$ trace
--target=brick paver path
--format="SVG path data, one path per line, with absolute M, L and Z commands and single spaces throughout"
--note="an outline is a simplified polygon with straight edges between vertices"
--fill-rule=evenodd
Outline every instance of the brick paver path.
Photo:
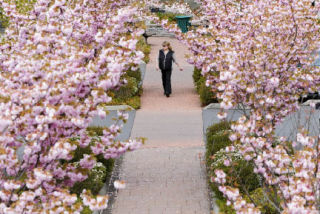
M 209 209 L 208 192 L 206 183 L 206 179 L 203 161 L 204 146 L 202 139 L 202 128 L 201 109 L 198 96 L 194 91 L 192 79 L 192 74 L 193 68 L 186 62 L 184 57 L 187 52 L 186 47 L 174 39 L 162 38 L 149 38 L 148 42 L 152 45 L 151 62 L 148 64 L 146 76 L 144 82 L 144 93 L 142 97 L 142 109 L 137 112 L 134 127 L 132 133 L 132 137 L 142 136 L 148 138 L 147 144 L 137 151 L 126 153 L 120 175 L 121 178 L 127 182 L 127 188 L 119 191 L 112 210 L 112 214 L 209 214 Z M 184 68 L 183 72 L 179 71 L 175 66 L 172 77 L 173 94 L 169 99 L 163 95 L 160 72 L 155 71 L 155 60 L 162 43 L 165 40 L 169 40 L 175 50 L 178 61 Z

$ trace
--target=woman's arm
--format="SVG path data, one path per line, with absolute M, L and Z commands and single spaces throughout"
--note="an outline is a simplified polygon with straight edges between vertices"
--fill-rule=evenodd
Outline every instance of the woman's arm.
M 176 59 L 175 53 L 172 54 L 174 55 L 172 55 L 174 63 L 176 64 L 181 71 L 183 70 L 178 63 Z
M 156 59 L 156 70 L 159 71 L 160 70 L 159 65 L 159 55 Z

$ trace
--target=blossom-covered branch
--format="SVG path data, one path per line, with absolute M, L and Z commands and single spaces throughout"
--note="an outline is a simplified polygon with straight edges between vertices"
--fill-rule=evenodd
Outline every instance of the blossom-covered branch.
M 299 109 L 299 98 L 307 93 L 319 91 L 319 68 L 313 65 L 314 59 L 312 52 L 319 48 L 319 26 L 318 21 L 319 3 L 308 0 L 263 1 L 211 0 L 204 0 L 203 5 L 203 13 L 209 22 L 207 27 L 200 27 L 183 35 L 176 26 L 163 23 L 166 28 L 176 33 L 177 37 L 188 46 L 192 54 L 188 61 L 202 70 L 202 74 L 207 77 L 207 83 L 218 96 L 222 110 L 217 117 L 224 120 L 227 115 L 226 110 L 242 105 L 249 109 L 249 114 L 242 117 L 232 125 L 232 132 L 230 139 L 234 142 L 230 150 L 238 152 L 244 159 L 253 163 L 255 167 L 255 171 L 262 179 L 262 187 L 267 189 L 272 188 L 276 197 L 264 194 L 275 208 L 284 213 L 318 213 L 320 202 L 319 186 L 320 182 L 319 165 L 320 158 L 318 136 L 308 136 L 308 132 L 300 130 L 295 142 L 290 142 L 286 139 L 275 136 L 275 128 L 285 117 Z M 233 187 L 229 187 L 220 182 L 222 192 L 233 204 L 234 209 L 239 213 L 255 213 L 255 209 L 250 209 L 242 203 L 247 203 Z M 223 180 L 222 172 L 218 171 L 218 181 Z
M 116 125 L 104 131 L 102 137 L 92 137 L 86 130 L 94 115 L 105 117 L 106 113 L 100 104 L 108 103 L 111 99 L 106 92 L 120 85 L 120 78 L 128 68 L 136 69 L 143 57 L 143 53 L 135 49 L 138 38 L 144 31 L 135 26 L 135 16 L 136 8 L 132 6 L 130 1 L 122 1 L 104 0 L 100 1 L 88 0 L 67 1 L 63 0 L 38 0 L 28 15 L 22 15 L 15 8 L 14 3 L 1 0 L 1 6 L 12 22 L 6 30 L 5 38 L 1 44 L 0 70 L 0 122 L 0 213 L 42 213 L 46 211 L 57 213 L 79 213 L 83 207 L 75 195 L 70 194 L 69 189 L 75 183 L 86 179 L 88 170 L 92 168 L 96 160 L 95 155 L 102 154 L 106 159 L 116 157 L 128 150 L 133 150 L 139 147 L 141 143 L 138 139 L 125 142 L 119 142 L 115 140 L 121 128 Z M 90 193 L 84 191 L 82 195 L 84 204 L 95 210 L 106 208 L 107 196 L 100 196 L 95 200 L 91 199 Z M 93 154 L 84 156 L 77 165 L 71 161 L 76 147 L 91 147 Z

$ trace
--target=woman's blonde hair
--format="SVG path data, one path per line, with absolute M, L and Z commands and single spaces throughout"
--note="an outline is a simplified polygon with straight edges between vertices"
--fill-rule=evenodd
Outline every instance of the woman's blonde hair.
M 167 46 L 170 51 L 174 51 L 173 50 L 170 43 L 168 41 L 164 41 L 162 44 L 162 46 Z

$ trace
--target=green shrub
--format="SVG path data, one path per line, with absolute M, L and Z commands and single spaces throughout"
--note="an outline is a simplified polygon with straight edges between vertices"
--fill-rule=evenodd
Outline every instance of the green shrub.
M 225 203 L 227 203 L 227 200 L 225 199 L 218 199 L 218 197 L 215 201 L 215 202 L 219 208 L 219 213 L 224 214 L 236 214 L 236 212 L 232 206 L 229 206 Z
M 145 39 L 142 36 L 141 38 L 138 42 L 137 45 L 137 49 L 143 52 L 145 56 L 144 55 L 144 59 L 145 63 L 149 63 L 150 59 L 151 47 L 150 45 L 146 43 Z
M 235 187 L 239 188 L 241 193 L 250 192 L 260 187 L 259 181 L 259 177 L 253 171 L 254 167 L 252 163 L 245 160 L 236 152 L 230 153 L 225 152 L 224 148 L 232 144 L 229 138 L 230 122 L 220 122 L 222 123 L 215 124 L 208 128 L 206 135 L 207 139 L 206 150 L 206 160 L 208 175 L 210 177 L 215 177 L 214 171 L 219 168 L 225 172 L 227 176 L 227 180 L 226 185 Z M 224 213 L 234 213 L 233 208 L 228 206 L 225 204 L 226 200 L 223 195 L 219 190 L 217 185 L 213 182 L 209 182 L 210 187 L 213 191 L 217 199 L 217 203 L 220 209 Z M 230 159 L 230 166 L 225 166 L 224 162 L 226 159 Z
M 130 98 L 126 99 L 113 98 L 113 100 L 109 103 L 106 105 L 128 105 L 135 109 L 140 109 L 141 105 L 141 98 L 138 94 L 137 96 L 134 96 Z
M 74 154 L 73 159 L 69 162 L 78 162 L 82 159 L 85 154 L 89 154 L 88 155 L 92 154 L 92 150 L 91 150 L 90 146 L 85 147 L 83 148 L 79 146 L 78 146 L 74 152 Z
M 139 96 L 135 96 L 130 98 L 126 101 L 126 104 L 130 106 L 135 109 L 140 109 L 141 107 L 141 97 Z
M 142 81 L 142 78 L 140 70 L 138 70 L 134 71 L 130 69 L 130 71 L 129 69 L 126 73 L 127 76 L 135 78 L 138 83 Z
M 232 143 L 231 142 L 229 139 L 230 122 L 225 122 L 218 123 L 208 127 L 206 134 L 207 143 L 206 146 L 207 156 L 208 154 L 207 159 L 215 154 L 215 153 L 228 146 Z
M 207 128 L 206 135 L 206 141 L 207 139 L 206 146 L 206 160 L 207 166 L 211 166 L 212 163 L 217 160 L 214 157 L 215 154 L 222 149 L 230 145 L 231 143 L 229 137 L 230 123 L 226 121 L 225 121 L 218 123 L 211 126 Z
M 114 166 L 115 160 L 113 159 L 105 159 L 101 154 L 97 156 L 97 161 L 103 164 L 106 169 L 106 176 L 104 182 L 105 182 L 111 177 Z
M 210 176 L 215 176 L 214 171 L 217 169 L 221 169 L 227 174 L 226 185 L 235 187 L 239 189 L 241 193 L 250 192 L 260 187 L 258 175 L 253 172 L 254 167 L 252 163 L 243 159 L 239 154 L 235 152 L 227 154 L 224 150 L 221 150 L 214 155 L 212 163 L 208 167 L 210 171 Z M 223 198 L 223 196 L 216 185 L 212 182 L 214 192 L 215 192 L 217 197 L 221 199 Z M 224 162 L 227 158 L 231 160 L 231 166 L 225 166 Z
M 74 193 L 80 194 L 84 188 L 85 189 L 90 190 L 93 194 L 97 194 L 100 190 L 104 184 L 111 176 L 113 169 L 115 160 L 113 159 L 105 159 L 101 154 L 97 156 L 96 155 L 97 161 L 97 162 L 94 168 L 90 170 L 88 177 L 85 181 L 79 182 L 74 185 L 70 190 Z M 79 162 L 83 157 L 85 154 L 92 155 L 93 153 L 91 149 L 89 144 L 89 146 L 85 147 L 86 148 L 78 147 L 74 152 L 74 156 L 72 160 L 69 162 L 72 162 L 76 164 L 79 164 Z M 89 135 L 92 136 L 101 136 L 103 133 L 103 128 L 101 127 L 89 127 L 87 130 L 89 131 Z
M 200 99 L 202 106 L 205 106 L 211 103 L 218 103 L 218 101 L 215 94 L 212 90 L 211 88 L 206 86 L 206 77 L 202 76 L 201 71 L 201 69 L 197 69 L 195 66 L 193 74 L 193 79 L 195 87 L 197 92 L 200 96 Z
M 119 88 L 118 90 L 114 90 L 115 98 L 119 99 L 120 100 L 126 100 L 132 97 L 137 94 L 138 90 L 139 90 L 138 86 L 138 82 L 136 78 L 127 76 L 129 77 L 126 77 L 127 83 Z
M 89 146 L 83 148 L 78 146 L 74 152 L 74 154 L 73 159 L 69 162 L 78 162 L 83 158 L 85 154 L 87 154 L 89 155 L 93 153 L 89 144 Z M 99 156 L 96 156 L 98 162 L 101 162 L 106 168 L 108 172 L 113 170 L 112 169 L 114 164 L 114 159 L 106 159 L 101 155 L 97 155 Z M 102 136 L 103 132 L 103 127 L 88 127 L 87 129 L 90 133 L 91 131 L 90 135 L 93 136 L 92 133 L 97 133 L 97 136 Z
M 200 88 L 203 83 L 205 83 L 205 78 L 202 76 L 201 75 L 197 82 L 195 82 L 195 87 L 198 94 L 200 94 Z
M 206 161 L 208 173 L 209 177 L 213 176 L 214 172 L 212 167 L 211 166 L 216 160 L 214 156 L 220 149 L 224 148 L 230 144 L 230 140 L 228 139 L 225 141 L 218 142 L 219 146 L 216 146 L 215 142 L 214 141 L 215 138 L 222 138 L 226 136 L 228 137 L 228 131 L 230 128 L 230 124 L 227 122 L 222 122 L 213 125 L 207 128 L 206 137 L 207 142 L 206 143 Z M 216 194 L 218 199 L 223 200 L 225 199 L 221 197 L 222 195 L 215 184 L 211 182 L 209 182 L 209 184 L 211 188 L 215 193 Z
M 211 103 L 217 103 L 217 100 L 214 93 L 213 92 L 211 88 L 206 86 L 206 81 L 204 80 L 199 80 L 198 83 L 199 81 L 198 91 L 200 96 L 200 100 L 202 105 L 205 106 Z
M 193 76 L 193 80 L 195 84 L 199 81 L 201 76 L 202 76 L 201 71 L 202 70 L 195 67 L 194 69 Z
M 268 214 L 274 214 L 278 213 L 274 206 L 268 201 L 264 195 L 263 190 L 264 192 L 263 188 L 258 188 L 256 189 L 250 193 L 250 196 L 261 212 L 261 213 Z M 243 198 L 248 202 L 252 203 L 252 202 L 247 195 Z M 280 204 L 280 198 L 277 198 L 277 203 Z M 266 193 L 266 192 L 264 193 L 269 194 L 271 193 Z
M 81 214 L 92 214 L 93 213 L 89 208 L 88 206 L 84 206 L 83 211 L 82 209 Z
M 98 162 L 102 163 L 106 169 L 106 177 L 104 181 L 106 181 L 111 176 L 113 169 L 115 161 L 114 159 L 105 159 L 101 154 L 97 156 L 96 157 Z M 84 154 L 88 154 L 88 155 L 92 154 L 92 152 L 90 146 L 84 148 L 78 147 L 75 151 L 74 157 L 71 162 L 78 162 L 83 158 Z
M 82 193 L 83 189 L 85 189 L 90 190 L 93 195 L 97 195 L 103 186 L 106 179 L 107 171 L 106 173 L 106 168 L 101 162 L 97 162 L 96 164 L 90 171 L 87 179 L 81 182 L 78 182 L 74 184 L 70 191 L 79 195 Z
M 124 76 L 122 77 L 127 80 L 127 84 L 124 85 L 117 89 L 110 91 L 109 94 L 112 97 L 112 101 L 106 104 L 107 105 L 128 105 L 134 108 L 135 109 L 139 109 L 141 106 L 141 96 L 143 92 L 142 87 L 138 85 L 140 83 L 142 79 L 141 73 L 138 69 L 137 71 L 128 70 Z
M 133 71 L 130 68 L 122 78 L 126 80 L 128 82 L 125 84 L 118 89 L 110 90 L 107 94 L 112 97 L 112 101 L 108 103 L 105 104 L 108 105 L 128 105 L 134 108 L 135 109 L 139 109 L 141 106 L 141 100 L 140 96 L 142 95 L 143 91 L 141 86 L 139 86 L 139 85 L 142 80 L 142 76 L 140 70 Z
M 202 77 L 201 69 L 199 69 L 195 67 L 194 66 L 193 77 L 193 81 L 196 88 L 197 93 L 199 94 L 199 90 L 202 83 L 206 81 L 206 79 L 203 75 Z
M 214 124 L 207 128 L 207 134 L 215 135 L 216 134 L 221 133 L 221 131 L 227 131 L 231 129 L 231 123 L 228 121 L 222 121 L 222 122 Z
M 92 154 L 92 149 L 91 151 L 90 145 L 84 148 L 79 146 L 74 150 L 73 159 L 69 162 L 78 162 L 83 158 L 84 154 L 88 154 L 88 155 Z M 87 130 L 89 134 L 89 136 L 93 137 L 96 136 L 102 136 L 103 134 L 103 130 L 106 128 L 97 126 L 91 126 L 93 127 L 88 127 Z M 69 140 L 73 140 L 77 141 L 79 139 L 75 138 Z

